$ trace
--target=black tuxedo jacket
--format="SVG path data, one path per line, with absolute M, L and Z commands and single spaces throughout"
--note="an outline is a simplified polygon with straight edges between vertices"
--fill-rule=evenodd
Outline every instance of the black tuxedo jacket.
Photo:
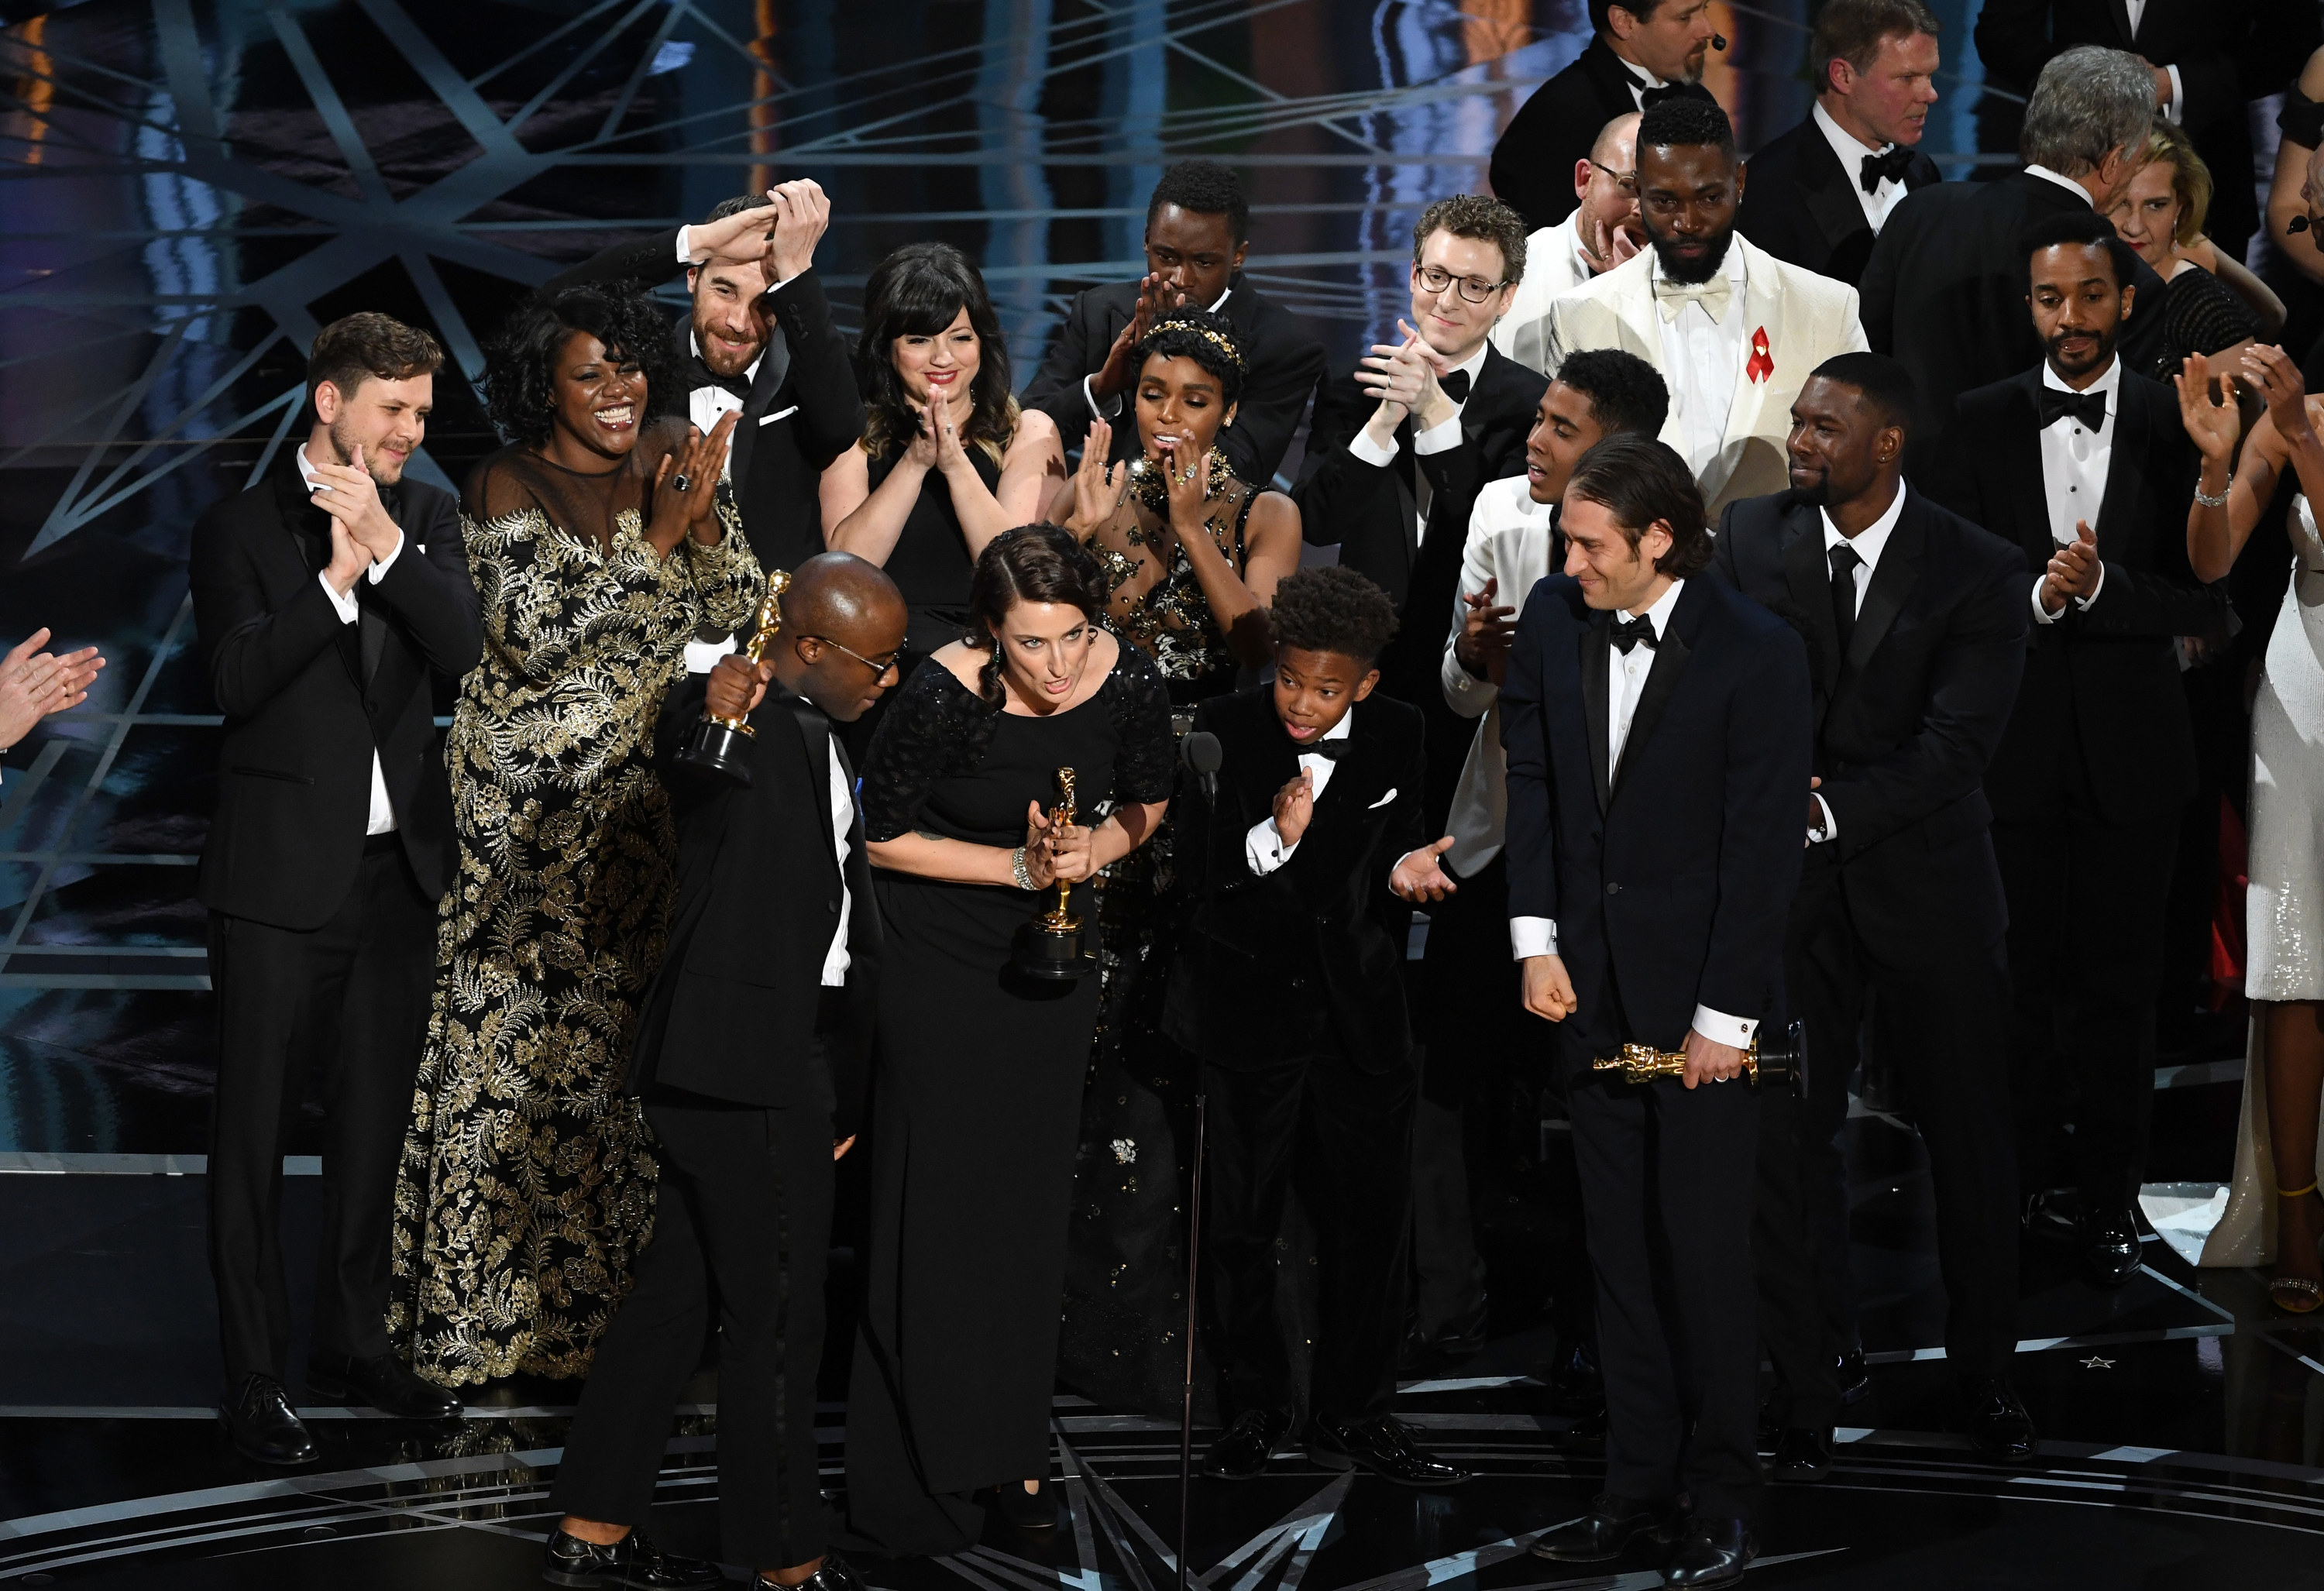
M 1821 510 L 1794 492 L 1738 501 L 1724 510 L 1713 566 L 1729 584 L 1789 619 L 1809 637 L 1815 729 L 1814 770 L 1839 831 L 1836 839 L 1818 848 L 1872 887 L 1906 883 L 1949 844 L 1985 831 L 1992 818 L 1981 781 L 2016 700 L 2029 625 L 2021 554 L 2003 540 L 1911 491 L 1872 575 L 1844 658 L 1840 651 Z
M 1581 1007 L 1564 1024 L 1570 1056 L 1604 1056 L 1631 1039 L 1679 1049 L 1698 1006 L 1762 1022 L 1782 1016 L 1784 924 L 1800 876 L 1812 751 L 1812 687 L 1803 639 L 1780 618 L 1711 576 L 1685 582 L 1646 682 L 1615 776 L 1609 777 L 1610 657 L 1608 614 L 1586 607 L 1578 582 L 1558 574 L 1538 582 L 1524 607 L 1499 700 L 1508 769 L 1508 915 L 1551 918 Z
M 1737 216 L 1737 231 L 1779 259 L 1854 286 L 1861 280 L 1876 236 L 1862 210 L 1860 166 L 1851 170 L 1840 161 L 1812 115 L 1764 146 L 1748 160 L 1745 196 Z M 1915 151 L 1902 179 L 1908 193 L 1941 180 L 1933 161 Z
M 2135 31 L 2123 0 L 1986 0 L 1974 29 L 1975 44 L 1991 76 L 2009 87 L 2026 92 L 2048 60 L 2070 47 L 2094 44 L 2134 53 L 2158 66 L 2178 66 L 2182 90 L 2182 124 L 2214 176 L 2214 198 L 2205 230 L 2221 248 L 2240 259 L 2257 222 L 2247 105 L 2251 99 L 2282 91 L 2286 78 L 2324 39 L 2317 6 L 2310 0 L 2148 0 Z
M 1409 1063 L 1411 1045 L 1401 976 L 1405 910 L 1388 889 L 1388 877 L 1401 856 L 1427 842 L 1422 819 L 1423 731 L 1417 710 L 1377 694 L 1354 706 L 1348 744 L 1315 805 L 1310 824 L 1287 862 L 1263 878 L 1251 874 L 1243 851 L 1248 831 L 1271 815 L 1274 796 L 1298 773 L 1297 750 L 1275 715 L 1271 684 L 1202 703 L 1193 727 L 1216 734 L 1222 747 L 1214 819 L 1191 781 L 1174 805 L 1180 863 L 1193 902 L 1166 1000 L 1165 1034 L 1207 1061 L 1236 1069 L 1259 1069 L 1313 1052 L 1314 1023 L 1328 1019 L 1352 1063 L 1374 1074 Z
M 1239 271 L 1232 275 L 1224 314 L 1234 327 L 1248 363 L 1234 423 L 1220 431 L 1216 443 L 1239 477 L 1261 488 L 1270 486 L 1325 366 L 1323 348 L 1302 319 L 1260 294 Z M 1082 382 L 1102 367 L 1114 340 L 1133 317 L 1138 296 L 1137 281 L 1088 288 L 1074 299 L 1040 367 L 1019 398 L 1022 405 L 1048 414 L 1070 451 L 1080 446 L 1093 419 Z M 1134 458 L 1139 453 L 1131 394 L 1123 394 L 1121 412 L 1112 419 L 1112 456 L 1117 462 Z
M 1935 183 L 1908 195 L 1893 209 L 1874 246 L 1860 284 L 1860 320 L 1872 350 L 1895 357 L 1913 369 L 1918 402 L 1908 435 L 1905 472 L 1916 486 L 1936 492 L 1929 473 L 1940 458 L 1957 397 L 1972 389 L 2006 379 L 2040 363 L 2043 354 L 2028 305 L 2029 262 L 2018 244 L 2030 226 L 2054 215 L 2089 211 L 2088 200 L 2047 179 L 2021 171 L 1987 183 Z M 2130 369 L 2148 368 L 2161 333 L 2163 283 L 2142 262 L 2136 266 L 2133 316 L 2123 330 L 2120 353 Z
M 2125 370 L 2104 498 L 2092 524 L 2106 574 L 2098 598 L 2087 613 L 2070 603 L 2052 625 L 2030 623 L 2032 592 L 2052 554 L 2040 453 L 2036 369 L 1960 396 L 1935 496 L 2015 546 L 2020 554 L 2014 599 L 2029 618 L 2030 646 L 2016 702 L 1985 780 L 1996 817 L 2006 821 L 2052 821 L 2061 813 L 2070 758 L 2078 756 L 2100 813 L 2118 822 L 2176 810 L 2196 792 L 2197 767 L 2190 719 L 2172 640 L 2179 635 L 2224 637 L 2228 610 L 2224 586 L 2206 587 L 2191 575 L 2184 525 L 2199 464 L 2169 388 Z
M 356 579 L 357 623 L 344 623 L 318 576 L 330 558 L 329 517 L 311 505 L 293 457 L 287 454 L 263 481 L 209 508 L 193 528 L 189 573 L 198 637 L 224 724 L 217 805 L 202 852 L 197 894 L 205 906 L 227 915 L 303 932 L 322 926 L 353 887 L 368 823 L 374 750 L 414 877 L 430 896 L 449 888 L 456 868 L 449 791 L 441 738 L 434 725 L 430 674 L 456 681 L 477 664 L 483 649 L 479 601 L 468 570 L 455 498 L 410 478 L 381 493 L 406 543 L 383 580 Z
M 818 270 L 812 268 L 768 294 L 769 336 L 732 439 L 729 468 L 746 538 L 762 568 L 788 570 L 825 550 L 818 496 L 820 473 L 862 434 L 862 412 L 847 343 L 835 328 Z M 552 279 L 542 293 L 586 282 L 636 281 L 651 284 L 684 275 L 668 234 L 610 249 Z M 673 330 L 673 355 L 679 371 L 691 368 L 691 315 L 680 317 Z
M 674 761 L 703 714 L 706 676 L 691 675 L 669 693 L 658 728 L 658 765 L 671 795 L 679 836 L 678 887 L 668 951 L 643 1006 L 626 1087 L 641 1094 L 658 1083 L 703 1096 L 764 1108 L 804 1104 L 819 1008 L 827 997 L 820 980 L 846 889 L 850 966 L 841 999 L 846 1019 L 825 1040 L 839 1137 L 850 1135 L 861 1119 L 872 1035 L 881 938 L 859 813 L 851 823 L 844 878 L 835 858 L 830 796 L 832 738 L 819 712 L 772 687 L 749 718 L 756 735 L 744 743 L 752 783 L 745 786 Z
M 1492 151 L 1488 176 L 1493 193 L 1522 213 L 1533 229 L 1556 225 L 1578 207 L 1572 179 L 1577 161 L 1586 158 L 1607 123 L 1638 108 L 1628 86 L 1641 79 L 1612 51 L 1602 36 L 1595 36 L 1576 60 L 1541 86 L 1517 112 Z M 1683 86 L 1681 96 L 1712 100 L 1710 91 L 1699 85 Z

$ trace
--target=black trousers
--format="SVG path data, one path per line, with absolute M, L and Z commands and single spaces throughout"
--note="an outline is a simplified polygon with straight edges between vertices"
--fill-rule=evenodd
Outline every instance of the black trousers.
M 1313 1152 L 1317 1195 L 1309 1209 L 1319 1236 L 1318 1340 L 1307 1406 L 1317 1418 L 1354 1420 L 1386 1412 L 1391 1399 L 1407 1300 L 1411 1138 L 1416 1076 L 1410 1067 L 1370 1074 L 1354 1066 L 1333 1048 L 1258 1070 L 1235 1070 L 1204 1062 L 1208 1139 L 1204 1233 L 1214 1360 L 1225 1370 L 1233 1410 L 1296 1406 L 1288 1351 L 1276 1311 L 1277 1237 L 1303 1146 Z
M 1685 1089 L 1676 1080 L 1636 1086 L 1590 1071 L 1590 1057 L 1568 1052 L 1569 1099 L 1598 1300 L 1600 1357 L 1607 1395 L 1606 1490 L 1621 1497 L 1657 1503 L 1688 1493 L 1697 1514 L 1755 1519 L 1761 1481 L 1757 1440 L 1757 1340 L 1749 1327 L 1756 1298 L 1751 1253 L 1751 1196 L 1758 1140 L 1759 1097 L 1740 1080 Z
M 2009 1052 L 2017 1128 L 2020 1192 L 2070 1183 L 2078 1188 L 2083 1210 L 2098 1214 L 2130 1209 L 2143 1169 L 2149 1134 L 2156 1049 L 2156 994 L 2163 966 L 2166 908 L 2181 814 L 2176 809 L 2130 823 L 2107 823 L 2083 796 L 2073 795 L 2054 823 L 1995 823 L 1992 832 L 2010 911 L 2007 943 L 2013 1004 Z M 2073 1121 L 2070 1152 L 2058 1152 L 2058 1124 Z
M 604 1334 L 573 1421 L 552 1499 L 562 1513 L 612 1524 L 641 1525 L 648 1517 L 679 1393 L 696 1367 L 715 1307 L 719 1337 L 717 1467 L 723 1560 L 769 1570 L 802 1564 L 824 1554 L 827 1537 L 815 1428 L 816 1384 L 825 1327 L 825 1280 L 835 1183 L 828 1086 L 816 1103 L 770 1109 L 669 1093 L 650 1097 L 645 1113 L 660 1151 L 653 1234 L 634 1266 L 633 1286 Z
M 291 1316 L 279 1233 L 283 1145 L 302 1103 L 309 1067 L 318 1068 L 324 1110 L 323 1205 L 312 1351 L 362 1358 L 385 1354 L 393 1188 L 423 1046 L 435 967 L 436 902 L 422 893 L 393 832 L 368 841 L 354 883 L 336 915 L 318 930 L 297 931 L 211 913 L 208 959 L 218 1010 L 218 1067 L 208 1160 L 209 1259 L 218 1301 L 221 1345 L 229 1387 L 254 1372 L 286 1379 Z
M 1763 1344 L 1791 1401 L 1787 1423 L 1811 1427 L 1833 1424 L 1840 1409 L 1833 1361 L 1849 1347 L 1836 1323 L 1850 1319 L 1846 1180 L 1837 1139 L 1848 1110 L 1847 1082 L 1858 1060 L 1868 997 L 1877 996 L 1887 1060 L 1904 1091 L 1932 1163 L 1940 1268 L 1948 1292 L 1947 1361 L 1962 1376 L 2006 1375 L 2015 1351 L 2019 1225 L 2007 1062 L 2008 1011 L 2001 883 L 1987 835 L 1981 832 L 1932 849 L 1914 835 L 1890 841 L 1891 853 L 1855 875 L 1817 855 L 1805 871 L 1788 924 L 1785 974 L 1791 1007 L 1807 1025 L 1807 1098 L 1771 1090 L 1763 1099 L 1754 1240 Z

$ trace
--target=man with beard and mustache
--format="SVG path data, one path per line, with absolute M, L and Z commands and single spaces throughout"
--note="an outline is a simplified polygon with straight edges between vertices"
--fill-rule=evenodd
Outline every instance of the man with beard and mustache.
M 2014 1001 L 2010 1050 L 2019 1179 L 2032 1233 L 2077 1243 L 2088 1281 L 2117 1288 L 2140 1270 L 2140 1237 L 2131 1209 L 2144 1154 L 2154 1071 L 2156 988 L 2181 810 L 2197 788 L 2197 761 L 2173 638 L 2225 636 L 2227 596 L 2194 577 L 2186 549 L 2186 506 L 2198 485 L 2196 460 L 2170 389 L 2125 369 L 2116 344 L 2134 301 L 2132 253 L 2102 216 L 2084 209 L 2047 219 L 2024 237 L 2032 320 L 2046 355 L 2039 368 L 1960 396 L 1931 494 L 2021 549 L 2015 596 L 2034 625 L 2016 703 L 1984 779 L 2007 908 L 2007 959 Z M 2071 1114 L 2071 1157 L 2059 1154 L 2052 1136 Z
M 1493 149 L 1488 177 L 1494 194 L 1523 214 L 1534 229 L 1554 226 L 1574 211 L 1580 198 L 1567 178 L 1592 152 L 1609 121 L 1675 98 L 1716 103 L 1701 81 L 1714 33 L 1707 0 L 1588 0 L 1587 10 L 1594 37 L 1575 60 L 1544 84 L 1519 109 Z
M 2021 1463 L 2034 1456 L 2034 1427 L 2007 1380 L 2015 1345 L 2017 1219 L 2010 1134 L 2004 899 L 1980 780 L 2016 699 L 2029 624 L 2018 553 L 2006 542 L 1906 488 L 1901 472 L 1913 400 L 1911 375 L 1896 362 L 1865 352 L 1835 357 L 1814 371 L 1792 407 L 1788 492 L 1732 504 L 1720 525 L 1712 566 L 1731 584 L 1788 617 L 1809 639 L 1816 738 L 1803 871 L 1786 930 L 1785 979 L 1792 1012 L 1806 1021 L 1809 1079 L 1802 1098 L 1771 1090 L 1763 1097 L 1754 1237 L 1763 1341 L 1777 1375 L 1773 1421 L 1784 1428 L 1770 1470 L 1777 1481 L 1821 1481 L 1829 1470 L 1841 1394 L 1834 1363 L 1848 1347 L 1833 1322 L 1851 1319 L 1845 1178 L 1838 1145 L 1868 998 L 1875 992 L 1893 1031 L 1913 1035 L 1894 1055 L 1932 1163 L 1941 1267 L 1950 1305 L 1944 1343 L 1968 1432 L 1987 1459 Z
M 1781 490 L 1787 478 L 1784 452 L 1791 405 L 1808 373 L 1831 356 L 1866 348 L 1855 290 L 1781 261 L 1736 235 L 1735 220 L 1746 179 L 1727 115 L 1715 104 L 1682 98 L 1658 103 L 1644 112 L 1637 138 L 1640 220 L 1651 248 L 1553 304 L 1549 316 L 1547 365 L 1552 375 L 1568 354 L 1585 348 L 1618 348 L 1646 360 L 1667 382 L 1673 402 L 1659 438 L 1687 461 L 1713 515 L 1736 500 Z
M 747 538 L 762 568 L 789 570 L 825 549 L 817 489 L 822 471 L 862 435 L 862 412 L 846 342 L 835 326 L 813 252 L 829 225 L 829 201 L 814 180 L 797 179 L 756 195 L 724 199 L 697 225 L 610 249 L 556 277 L 540 290 L 545 296 L 583 282 L 633 281 L 651 285 L 684 272 L 693 305 L 673 329 L 678 362 L 687 385 L 687 417 L 707 437 L 728 411 L 741 411 L 726 465 Z M 689 667 L 706 671 L 720 648 L 690 648 Z

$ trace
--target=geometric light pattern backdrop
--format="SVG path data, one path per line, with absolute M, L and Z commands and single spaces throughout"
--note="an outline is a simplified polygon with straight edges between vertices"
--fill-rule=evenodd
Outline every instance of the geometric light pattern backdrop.
M 1495 135 L 1526 95 L 1587 41 L 1581 0 L 97 0 L 57 9 L 1 0 L 0 243 L 0 648 L 47 623 L 63 646 L 100 644 L 111 662 L 88 704 L 11 751 L 0 786 L 0 1150 L 189 1152 L 202 1148 L 214 1050 L 192 867 L 211 805 L 217 715 L 193 651 L 184 556 L 194 517 L 269 467 L 300 418 L 304 351 L 319 324 L 366 307 L 430 326 L 450 354 L 420 474 L 449 484 L 493 442 L 472 390 L 480 343 L 512 302 L 564 262 L 784 176 L 814 176 L 834 197 L 834 226 L 820 255 L 846 324 L 868 266 L 901 242 L 940 236 L 982 262 L 1022 381 L 1077 288 L 1136 272 L 1145 195 L 1167 160 L 1199 152 L 1237 163 L 1254 195 L 1253 278 L 1314 322 L 1340 359 L 1393 327 L 1416 209 L 1443 194 L 1480 189 Z M 1709 78 L 1749 146 L 1804 115 L 1805 0 L 1714 9 L 1732 44 Z M 1974 1 L 1943 4 L 1946 93 L 1926 147 L 1952 164 L 1975 159 L 1978 69 L 1967 38 Z

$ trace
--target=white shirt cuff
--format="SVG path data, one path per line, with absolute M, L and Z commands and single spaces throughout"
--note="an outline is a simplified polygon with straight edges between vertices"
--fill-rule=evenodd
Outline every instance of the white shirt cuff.
M 1522 961 L 1537 956 L 1553 956 L 1559 953 L 1556 924 L 1551 917 L 1520 916 L 1510 919 L 1510 938 L 1513 959 Z
M 2102 593 L 2106 572 L 2106 565 L 2100 560 L 2097 581 L 2090 594 L 2087 599 L 2080 598 L 2073 599 L 2078 611 L 2086 612 L 2092 607 Z
M 1808 837 L 1811 842 L 1821 842 L 1837 839 L 1837 820 L 1820 794 L 1812 792 L 1811 796 L 1821 816 L 1820 823 L 1808 830 Z
M 351 588 L 347 593 L 343 594 L 332 587 L 326 574 L 318 572 L 318 580 L 343 623 L 354 624 L 359 617 L 359 606 Z
M 675 252 L 677 262 L 683 266 L 693 266 L 689 237 L 690 226 L 682 225 L 678 229 Z
M 367 572 L 367 579 L 374 584 L 378 584 L 399 556 L 404 547 L 405 539 L 399 529 L 397 542 L 386 556 L 375 560 Z
M 1698 1005 L 1691 1024 L 1692 1029 L 1710 1040 L 1746 1051 L 1750 1047 L 1758 1025 L 1757 1020 L 1737 1017 Z
M 2184 97 L 2183 83 L 2180 68 L 2174 64 L 2164 67 L 2171 82 L 2171 94 L 2168 101 L 2163 108 L 2166 118 L 2174 124 L 2181 123 L 2184 110 Z
M 2045 608 L 2042 600 L 2042 593 L 2046 575 L 2035 577 L 2032 590 L 2032 607 L 2034 621 L 2043 626 L 2054 624 L 2064 612 L 2063 608 L 2054 614 Z
M 1254 876 L 1267 877 L 1291 860 L 1298 842 L 1284 846 L 1274 819 L 1270 816 L 1252 827 L 1247 833 L 1245 851 L 1247 863 Z
M 1373 439 L 1369 424 L 1358 431 L 1349 445 L 1349 452 L 1360 461 L 1376 467 L 1387 467 L 1397 457 L 1399 447 L 1393 435 L 1384 446 Z
M 1085 401 L 1093 418 L 1111 420 L 1120 414 L 1121 408 L 1121 400 L 1118 395 L 1112 401 L 1111 407 L 1102 407 L 1094 397 L 1091 383 L 1092 375 L 1084 375 L 1083 387 Z
M 690 639 L 684 648 L 684 660 L 688 674 L 706 675 L 713 671 L 721 658 L 740 649 L 735 637 L 730 635 L 721 641 L 714 643 Z
M 1414 441 L 1414 449 L 1416 455 L 1427 455 L 1454 448 L 1462 445 L 1463 437 L 1461 423 L 1461 406 L 1455 404 L 1452 418 L 1416 435 Z

